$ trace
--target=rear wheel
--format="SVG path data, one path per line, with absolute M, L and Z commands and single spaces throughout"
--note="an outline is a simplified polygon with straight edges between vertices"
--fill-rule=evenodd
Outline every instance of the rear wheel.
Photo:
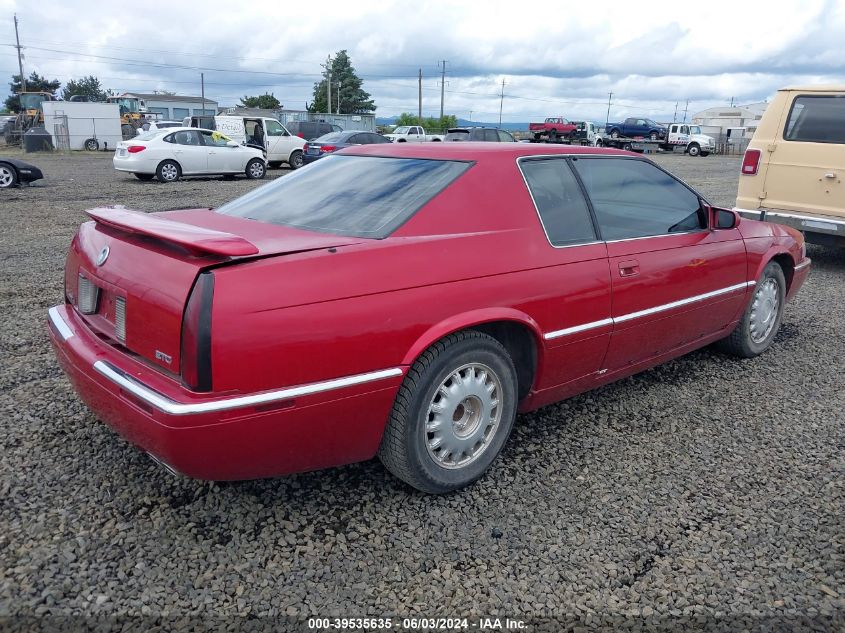
M 763 271 L 754 289 L 751 300 L 735 330 L 726 338 L 718 342 L 718 347 L 728 353 L 745 358 L 752 358 L 762 353 L 771 346 L 782 321 L 786 290 L 785 278 L 782 269 L 777 262 L 769 262 Z
M 553 129 L 551 131 L 550 129 L 548 136 L 550 144 L 551 143 L 556 143 L 557 141 L 557 131 Z
M 265 177 L 266 173 L 266 166 L 263 160 L 256 158 L 249 160 L 245 170 L 246 176 L 250 179 L 261 179 Z
M 158 166 L 156 172 L 156 176 L 159 181 L 165 183 L 178 181 L 181 176 L 181 169 L 178 163 L 172 160 L 164 160 Z
M 622 149 L 626 151 L 631 151 L 633 150 L 633 146 L 630 142 L 626 142 L 625 144 L 624 142 Z
M 656 132 L 652 132 L 649 136 L 650 140 L 653 141 L 657 141 L 658 139 L 658 135 Z
M 610 134 L 611 138 L 615 139 L 619 138 L 619 131 L 615 129 L 613 130 L 612 130 Z
M 8 188 L 17 184 L 18 180 L 17 173 L 14 167 L 6 163 L 0 163 L 0 188 Z
M 603 146 L 603 142 L 601 138 L 597 138 L 595 141 L 595 146 L 597 147 L 601 147 Z
M 153 180 L 154 176 L 153 174 L 139 173 L 134 173 L 135 177 L 142 181 L 148 181 Z
M 699 155 L 700 153 L 700 147 L 697 143 L 693 143 L 688 146 L 688 147 L 687 151 L 690 156 L 695 157 Z
M 410 369 L 397 395 L 378 453 L 386 468 L 403 481 L 424 492 L 445 493 L 468 485 L 480 478 L 496 458 L 508 438 L 516 416 L 517 396 L 516 372 L 511 358 L 497 340 L 480 332 L 469 330 L 450 335 L 433 345 L 420 356 Z
M 301 150 L 296 150 L 290 155 L 289 164 L 290 168 L 294 170 L 299 168 L 303 166 L 303 154 Z

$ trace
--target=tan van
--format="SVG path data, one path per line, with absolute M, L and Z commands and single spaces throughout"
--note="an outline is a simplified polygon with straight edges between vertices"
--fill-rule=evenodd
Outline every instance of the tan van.
M 845 247 L 845 134 L 845 85 L 781 89 L 765 112 L 743 158 L 735 211 L 744 217 L 766 220 L 790 226 L 804 232 L 807 242 Z

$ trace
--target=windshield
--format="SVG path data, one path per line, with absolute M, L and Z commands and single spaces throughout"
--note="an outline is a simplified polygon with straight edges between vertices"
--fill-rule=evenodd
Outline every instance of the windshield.
M 380 239 L 388 236 L 472 165 L 467 162 L 361 156 L 342 156 L 332 155 L 257 189 L 220 207 L 218 213 L 311 231 L 348 236 Z
M 393 132 L 393 134 L 407 134 L 410 128 L 409 126 L 403 126 L 396 128 Z
M 22 109 L 36 109 L 40 107 L 42 102 L 46 99 L 43 95 L 37 94 L 24 94 L 19 96 Z
M 165 129 L 153 129 L 136 136 L 130 140 L 146 141 L 155 138 L 164 134 L 169 130 Z

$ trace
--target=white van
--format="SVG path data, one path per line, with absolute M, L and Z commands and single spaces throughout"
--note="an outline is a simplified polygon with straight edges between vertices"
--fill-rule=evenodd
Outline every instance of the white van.
M 282 163 L 286 163 L 293 169 L 297 169 L 303 165 L 303 140 L 299 137 L 293 135 L 277 120 L 273 118 L 227 115 L 214 116 L 216 130 L 240 143 L 263 147 L 266 153 L 267 161 L 270 166 L 276 168 L 280 167 Z

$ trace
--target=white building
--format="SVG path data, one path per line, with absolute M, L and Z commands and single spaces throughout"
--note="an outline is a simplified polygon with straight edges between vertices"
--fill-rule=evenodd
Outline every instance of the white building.
M 148 111 L 161 114 L 167 120 L 181 121 L 186 117 L 197 115 L 217 115 L 218 103 L 207 97 L 203 100 L 200 96 L 173 95 L 150 93 L 132 93 L 123 95 L 129 97 L 135 97 L 143 100 Z
M 732 131 L 730 136 L 744 136 L 750 139 L 756 129 L 768 104 L 767 102 L 759 102 L 742 106 L 728 107 L 720 106 L 709 108 L 693 115 L 691 122 L 709 128 L 713 131 L 718 128 L 722 136 L 728 136 L 728 130 Z

